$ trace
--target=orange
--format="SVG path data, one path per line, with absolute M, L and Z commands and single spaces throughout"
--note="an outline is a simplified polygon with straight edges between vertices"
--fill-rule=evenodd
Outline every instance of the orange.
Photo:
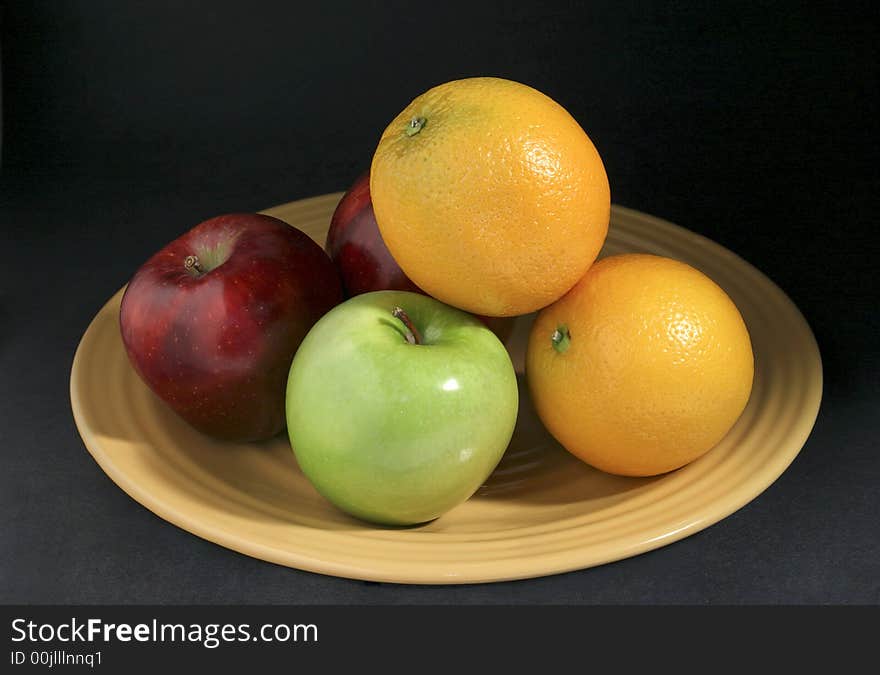
M 557 300 L 579 280 L 598 254 L 607 233 L 610 211 L 610 189 L 601 157 L 585 132 L 563 107 L 539 91 L 511 80 L 483 77 L 451 81 L 435 87 L 417 97 L 390 123 L 379 141 L 372 160 L 370 189 L 379 230 L 393 257 L 408 276 L 430 295 L 461 309 L 488 316 L 512 316 L 532 312 Z
M 526 360 L 526 377 L 536 409 L 546 428 L 568 451 L 600 470 L 620 475 L 641 476 L 661 474 L 683 466 L 704 454 L 722 439 L 742 413 L 749 399 L 754 373 L 753 355 L 748 330 L 735 304 L 723 290 L 701 272 L 682 262 L 648 254 L 626 254 L 604 258 L 592 266 L 581 280 L 564 297 L 538 314 L 530 332 Z

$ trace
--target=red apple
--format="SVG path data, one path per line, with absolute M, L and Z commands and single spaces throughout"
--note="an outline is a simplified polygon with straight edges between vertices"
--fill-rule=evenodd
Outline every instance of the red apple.
M 121 334 L 129 359 L 144 382 L 172 409 L 195 428 L 213 437 L 242 441 L 262 440 L 276 435 L 285 428 L 285 388 L 291 362 L 302 339 L 317 320 L 342 300 L 342 288 L 336 269 L 321 247 L 299 230 L 271 216 L 237 212 L 206 220 L 161 249 L 137 270 L 123 296 L 120 313 Z
M 340 272 L 346 294 L 350 297 L 364 293 L 379 290 L 396 290 L 422 292 L 406 275 L 395 261 L 381 237 L 373 210 L 370 192 L 369 170 L 358 177 L 340 201 L 332 217 L 325 248 Z
M 325 248 L 336 266 L 342 279 L 345 292 L 349 298 L 370 291 L 387 290 L 411 291 L 428 295 L 412 282 L 395 261 L 383 240 L 374 213 L 370 192 L 370 175 L 368 171 L 358 177 L 341 199 L 332 217 Z M 512 332 L 513 319 L 509 317 L 490 317 L 477 316 L 504 342 Z

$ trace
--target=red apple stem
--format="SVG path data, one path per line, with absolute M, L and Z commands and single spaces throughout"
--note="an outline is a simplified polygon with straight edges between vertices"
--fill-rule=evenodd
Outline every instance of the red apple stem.
M 188 272 L 192 273 L 192 270 L 195 270 L 196 274 L 200 275 L 204 273 L 204 271 L 200 264 L 198 257 L 194 255 L 188 255 L 184 261 L 184 267 Z
M 409 344 L 419 345 L 422 344 L 422 338 L 418 330 L 415 326 L 406 312 L 399 306 L 392 309 L 392 315 L 403 323 L 406 329 L 406 339 Z

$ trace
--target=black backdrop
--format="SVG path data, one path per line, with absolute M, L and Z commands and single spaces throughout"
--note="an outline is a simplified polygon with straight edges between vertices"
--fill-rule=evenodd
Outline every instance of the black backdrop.
M 877 433 L 878 377 L 876 286 L 877 128 L 877 26 L 866 4 L 630 2 L 454 3 L 442 2 L 74 2 L 6 2 L 2 16 L 3 120 L 0 271 L 0 453 L 0 602 L 29 602 L 654 603 L 877 603 L 880 548 Z M 544 91 L 565 106 L 590 134 L 606 163 L 614 202 L 665 218 L 717 240 L 768 274 L 800 307 L 817 335 L 825 368 L 825 397 L 814 433 L 792 466 L 758 499 L 709 529 L 662 549 L 598 568 L 527 581 L 470 587 L 405 587 L 324 577 L 253 560 L 193 537 L 150 514 L 114 486 L 89 457 L 72 422 L 67 391 L 72 352 L 94 313 L 150 253 L 194 224 L 222 212 L 259 209 L 298 198 L 345 189 L 368 162 L 382 128 L 409 100 L 434 84 L 458 77 L 484 74 L 514 78 Z

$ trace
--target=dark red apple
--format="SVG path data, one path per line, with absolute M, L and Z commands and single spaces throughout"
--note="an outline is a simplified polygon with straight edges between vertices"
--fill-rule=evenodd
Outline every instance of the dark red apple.
M 339 271 L 346 294 L 350 297 L 363 293 L 379 290 L 396 290 L 422 292 L 406 275 L 395 261 L 381 237 L 373 210 L 370 192 L 369 170 L 358 177 L 340 201 L 332 217 L 325 248 Z
M 370 194 L 370 175 L 368 171 L 358 177 L 341 199 L 331 219 L 325 248 L 336 266 L 342 279 L 345 292 L 348 297 L 379 290 L 396 290 L 418 292 L 428 295 L 412 282 L 399 266 L 384 243 L 375 217 Z M 513 319 L 509 317 L 490 317 L 478 316 L 504 342 L 512 331 Z
M 207 219 L 161 249 L 137 270 L 123 296 L 120 313 L 121 334 L 129 359 L 142 379 L 172 409 L 195 428 L 214 437 L 244 442 L 270 438 L 284 429 L 286 382 L 293 356 L 306 333 L 319 318 L 342 300 L 342 287 L 335 267 L 321 247 L 304 233 L 276 218 L 261 214 L 237 213 Z

